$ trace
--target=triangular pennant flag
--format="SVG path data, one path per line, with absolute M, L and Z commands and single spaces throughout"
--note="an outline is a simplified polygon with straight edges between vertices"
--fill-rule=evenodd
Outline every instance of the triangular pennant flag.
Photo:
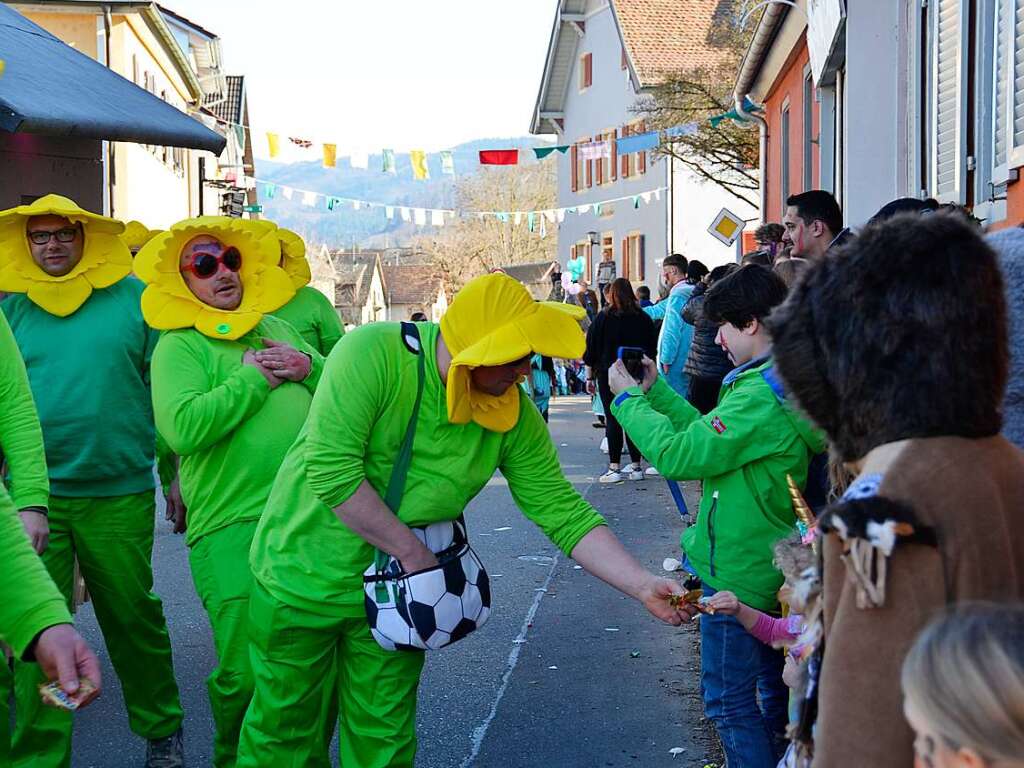
M 426 222 L 426 210 L 422 208 L 414 208 L 413 211 L 414 221 L 417 226 L 425 226 Z
M 589 212 L 591 207 L 589 204 L 577 206 L 575 212 L 581 215 Z
M 594 206 L 594 212 L 596 216 L 601 216 L 602 214 L 603 207 L 601 203 L 599 203 Z
M 514 214 L 514 224 L 517 226 L 521 224 L 522 218 L 522 212 L 516 211 Z
M 416 180 L 425 180 L 429 179 L 429 171 L 427 163 L 426 152 L 422 150 L 412 150 L 410 153 L 410 160 L 412 165 L 413 175 Z
M 275 195 L 276 189 L 276 185 L 272 183 L 264 183 L 263 188 L 263 196 L 268 199 L 273 199 Z
M 386 174 L 396 175 L 397 173 L 394 151 L 393 149 L 382 149 L 382 172 Z
M 361 206 L 361 201 L 357 200 L 351 200 L 352 204 L 353 210 L 357 211 L 360 210 Z
M 326 200 L 326 207 L 329 212 L 335 210 L 335 206 L 341 201 L 337 198 L 332 196 L 328 196 Z
M 401 207 L 399 210 L 400 212 L 400 216 L 403 222 L 409 222 L 411 218 L 409 209 L 405 207 Z
M 387 220 L 392 220 L 394 217 L 394 206 L 385 206 L 385 212 Z
M 430 222 L 432 226 L 437 227 L 444 226 L 444 211 L 442 210 L 435 209 L 431 211 L 431 215 Z
M 537 147 L 533 148 L 536 159 L 540 160 L 545 158 L 552 153 L 556 151 L 564 155 L 569 150 L 569 145 L 560 145 L 562 146 L 544 147 Z
M 455 173 L 453 152 L 445 150 L 439 153 L 440 154 L 442 174 L 449 175 L 454 175 Z
M 546 210 L 542 212 L 545 219 L 550 223 L 555 223 L 556 219 L 556 214 L 554 210 Z
M 304 205 L 311 206 L 315 205 L 317 196 L 316 192 L 305 192 L 302 199 L 302 202 Z
M 285 186 L 281 187 L 282 196 L 287 199 L 292 200 L 293 192 L 292 188 Z
M 336 145 L 334 144 L 326 143 L 322 145 L 323 155 L 323 168 L 332 168 L 336 167 Z
M 350 164 L 353 169 L 368 169 L 369 165 L 369 157 L 368 153 L 362 152 L 355 152 L 350 155 Z
M 644 192 L 639 195 L 643 200 L 644 203 L 650 203 L 651 198 L 653 193 L 649 192 Z
M 639 195 L 635 195 L 632 199 L 633 201 L 633 205 L 634 209 L 638 209 L 640 206 L 640 197 Z
M 566 208 L 560 208 L 555 211 L 555 217 L 558 223 L 564 222 L 566 213 Z
M 661 189 L 658 189 L 653 192 L 655 200 L 659 200 L 660 202 L 661 196 Z
M 509 214 L 504 212 L 500 212 L 495 214 L 497 219 L 501 222 L 506 224 L 509 220 Z
M 532 232 L 535 230 L 536 222 L 536 216 L 535 212 L 530 211 L 527 215 L 527 223 L 528 231 Z
M 482 165 L 518 165 L 518 149 L 508 149 L 504 150 L 479 150 L 479 163 Z
M 313 147 L 313 142 L 310 140 L 299 138 L 293 137 L 289 137 L 289 141 L 290 141 L 297 146 L 306 149 Z
M 280 153 L 279 134 L 269 132 L 266 134 L 268 145 L 268 152 L 271 159 L 276 158 Z

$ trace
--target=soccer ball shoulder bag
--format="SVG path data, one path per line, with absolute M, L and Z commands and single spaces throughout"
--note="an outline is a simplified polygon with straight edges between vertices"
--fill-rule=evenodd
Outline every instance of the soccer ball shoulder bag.
M 436 650 L 461 639 L 484 624 L 489 616 L 491 599 L 488 576 L 481 561 L 468 542 L 464 517 L 410 529 L 437 556 L 438 566 L 411 573 L 406 573 L 397 559 L 378 549 L 374 559 L 364 572 L 365 609 L 371 633 L 380 646 L 388 650 Z M 412 323 L 402 323 L 403 340 L 408 348 L 417 354 L 417 392 L 413 410 L 400 451 L 391 475 L 384 501 L 397 516 L 411 459 L 416 426 L 425 380 L 425 357 L 417 326 Z

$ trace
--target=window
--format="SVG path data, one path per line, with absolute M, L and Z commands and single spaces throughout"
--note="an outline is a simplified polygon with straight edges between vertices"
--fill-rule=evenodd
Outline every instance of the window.
M 815 141 L 813 118 L 814 88 L 811 75 L 809 70 L 805 76 L 803 87 L 803 180 L 802 191 L 810 190 L 816 187 L 813 177 L 813 149 Z
M 623 266 L 623 276 L 633 282 L 643 281 L 645 277 L 643 245 L 645 236 L 634 231 L 622 240 Z
M 958 0 L 936 0 L 932 7 L 929 52 L 930 91 L 929 108 L 929 192 L 941 202 L 966 203 L 966 186 L 964 182 L 966 171 L 967 107 L 967 44 L 969 3 Z
M 621 174 L 623 178 L 629 178 L 632 174 L 633 167 L 632 160 L 633 155 L 628 153 L 621 156 L 620 160 L 621 170 Z M 631 130 L 628 125 L 621 128 L 621 136 L 626 137 L 631 134 Z
M 998 184 L 1005 183 L 1009 176 L 1009 170 L 1024 165 L 1024 0 L 996 0 L 994 25 L 995 35 L 993 114 L 993 137 L 995 174 L 993 181 Z
M 578 143 L 573 143 L 570 150 L 571 184 L 571 192 L 577 192 L 579 188 L 580 171 L 579 164 L 579 156 Z
M 790 110 L 788 102 L 782 107 L 780 129 L 780 140 L 781 144 L 780 161 L 781 199 L 783 206 L 790 195 Z
M 580 91 L 584 90 L 588 88 L 592 85 L 593 70 L 592 69 L 592 53 L 587 53 L 580 57 Z
M 132 57 L 132 61 L 133 83 L 139 86 L 139 77 L 140 73 L 137 55 L 133 54 Z
M 636 153 L 637 157 L 636 161 L 637 173 L 641 175 L 645 174 L 647 169 L 647 151 L 643 151 Z M 634 133 L 642 133 L 646 131 L 646 125 L 645 121 L 639 121 L 639 123 L 635 126 Z

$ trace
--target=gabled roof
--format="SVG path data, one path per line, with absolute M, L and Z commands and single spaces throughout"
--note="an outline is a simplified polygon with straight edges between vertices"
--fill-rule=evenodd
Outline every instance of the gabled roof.
M 358 324 L 361 320 L 361 310 L 368 300 L 373 281 L 374 272 L 380 268 L 380 258 L 378 252 L 348 253 L 337 250 L 330 253 L 335 276 L 335 305 L 347 323 Z
M 552 292 L 552 286 L 550 276 L 554 266 L 551 261 L 529 263 L 511 265 L 498 267 L 502 272 L 523 284 L 530 292 L 535 300 L 546 300 Z
M 658 85 L 668 72 L 716 64 L 725 53 L 715 43 L 714 32 L 732 21 L 735 0 L 608 0 L 627 57 L 631 80 L 636 91 Z M 576 59 L 579 38 L 586 33 L 586 0 L 557 0 L 558 4 L 542 80 L 531 124 L 531 133 L 559 133 L 567 93 Z
M 4 4 L 0 4 L 0 51 L 7 65 L 0 86 L 0 128 L 7 131 L 57 136 L 70 136 L 202 149 L 219 154 L 226 143 L 223 137 L 84 54 L 67 45 L 53 35 Z
M 435 266 L 427 264 L 404 264 L 400 265 L 387 265 L 383 267 L 387 286 L 390 305 L 415 305 L 430 306 L 434 304 L 443 288 L 442 278 Z

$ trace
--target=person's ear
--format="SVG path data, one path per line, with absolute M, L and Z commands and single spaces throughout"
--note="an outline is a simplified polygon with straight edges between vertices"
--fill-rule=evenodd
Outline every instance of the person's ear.
M 953 765 L 957 768 L 986 768 L 986 761 L 973 749 L 966 747 L 962 747 L 957 750 L 953 756 Z
M 825 227 L 824 223 L 820 220 L 814 220 L 812 224 L 812 230 L 815 237 L 819 237 L 823 236 L 825 231 Z
M 741 330 L 746 335 L 752 336 L 756 335 L 761 328 L 760 322 L 757 318 L 753 318 L 749 324 Z

